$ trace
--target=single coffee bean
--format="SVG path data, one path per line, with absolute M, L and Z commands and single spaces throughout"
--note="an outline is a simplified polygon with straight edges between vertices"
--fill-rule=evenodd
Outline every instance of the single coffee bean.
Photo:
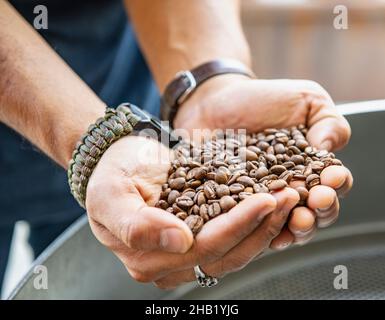
M 296 165 L 300 165 L 304 163 L 304 157 L 302 155 L 298 154 L 293 154 L 295 155 L 291 156 L 290 161 L 291 161 Z
M 274 145 L 274 148 L 275 154 L 284 154 L 286 150 L 284 145 L 281 143 L 276 143 L 278 144 Z
M 296 147 L 300 149 L 301 150 L 303 150 L 310 145 L 308 143 L 307 141 L 303 139 L 300 139 L 296 141 Z
M 266 183 L 268 184 L 266 185 L 270 191 L 274 191 L 282 189 L 288 186 L 287 182 L 281 179 L 277 179 L 279 180 L 272 180 Z
M 176 204 L 178 203 L 174 203 L 172 206 L 174 214 L 179 212 L 183 211 L 185 211 Z
M 208 199 L 214 199 L 216 198 L 216 194 L 215 187 L 211 184 L 206 184 L 203 189 L 205 197 Z
M 278 177 L 278 178 L 283 180 L 287 182 L 289 184 L 293 178 L 294 174 L 294 173 L 288 170 L 284 172 Z
M 184 195 L 190 197 L 192 200 L 195 197 L 196 193 L 192 188 L 187 188 L 189 189 L 185 189 L 182 193 L 182 195 Z
M 240 200 L 243 200 L 252 195 L 254 193 L 245 192 L 241 192 L 240 194 L 239 192 L 239 196 L 238 194 Z
M 231 185 L 230 184 L 229 189 L 231 194 L 237 194 L 241 192 L 245 189 L 244 185 L 239 183 L 235 183 Z
M 169 184 L 171 189 L 180 190 L 181 190 L 185 187 L 186 183 L 186 179 L 184 177 L 180 177 L 178 178 L 172 179 Z
M 192 188 L 194 189 L 198 187 L 202 184 L 201 180 L 192 179 L 192 180 L 187 181 L 187 187 Z
M 162 191 L 161 191 L 160 195 L 160 199 L 165 200 L 166 200 L 168 196 L 171 191 L 171 188 L 168 188 L 166 189 Z
M 264 185 L 260 183 L 253 185 L 253 189 L 254 193 L 268 193 L 269 191 L 269 189 Z
M 231 196 L 225 195 L 227 196 L 223 196 L 220 200 L 220 206 L 222 210 L 222 212 L 227 212 L 234 207 L 237 203 Z
M 194 201 L 195 202 L 200 206 L 201 206 L 201 205 L 206 203 L 206 198 L 203 191 L 204 190 L 200 191 L 196 194 Z
M 167 201 L 169 205 L 172 205 L 180 195 L 179 191 L 175 190 L 173 190 L 169 193 Z
M 306 179 L 306 184 L 308 188 L 309 189 L 315 186 L 320 184 L 320 179 L 319 175 L 315 174 L 313 174 L 309 175 Z
M 180 208 L 187 209 L 194 205 L 194 202 L 190 197 L 186 196 L 181 196 L 176 199 L 176 203 Z
M 323 170 L 325 165 L 324 164 L 322 161 L 314 161 L 310 163 L 311 168 L 313 172 L 319 173 Z
M 219 203 L 217 202 L 210 204 L 208 208 L 208 214 L 210 218 L 213 218 L 221 214 L 221 207 Z
M 202 228 L 204 223 L 203 217 L 196 215 L 189 215 L 184 221 L 190 229 L 195 236 Z
M 251 187 L 256 183 L 252 180 L 253 179 L 247 176 L 240 176 L 236 181 L 241 184 L 245 186 L 246 187 Z
M 182 211 L 177 213 L 176 212 L 176 217 L 180 218 L 181 220 L 185 220 L 188 216 L 188 214 L 186 212 Z
M 215 182 L 217 182 L 219 184 L 226 184 L 228 180 L 228 176 L 226 172 L 222 171 L 217 171 L 216 175 L 215 176 Z
M 265 166 L 263 166 L 258 169 L 257 170 L 255 176 L 255 178 L 259 180 L 268 175 L 269 171 Z
M 307 177 L 313 173 L 312 167 L 310 163 L 309 165 L 308 165 L 303 169 L 302 174 L 306 177 Z
M 282 164 L 287 170 L 290 170 L 294 168 L 295 167 L 295 163 L 291 161 L 287 161 Z
M 298 193 L 300 197 L 299 205 L 305 205 L 309 194 L 309 191 L 304 187 L 300 186 L 294 189 L 298 192 Z
M 275 156 L 271 154 L 266 154 L 265 158 L 267 162 L 268 165 L 273 166 L 277 164 L 277 160 Z
M 207 204 L 202 204 L 199 209 L 199 214 L 203 219 L 206 223 L 210 218 L 208 214 L 208 209 L 209 205 Z
M 270 172 L 273 174 L 279 175 L 286 171 L 286 167 L 282 165 L 275 165 L 270 168 Z
M 243 192 L 251 193 L 255 192 L 254 191 L 253 187 L 246 187 Z
M 198 205 L 194 204 L 188 211 L 189 216 L 190 215 L 193 214 L 198 215 L 199 213 L 200 207 Z
M 156 207 L 161 209 L 166 210 L 168 207 L 169 206 L 167 201 L 163 200 L 159 200 L 156 205 Z
M 260 184 L 261 183 L 265 181 L 276 180 L 278 179 L 278 176 L 274 174 L 269 174 L 271 175 L 266 176 L 259 180 Z
M 230 190 L 228 186 L 224 184 L 219 185 L 216 189 L 216 194 L 218 198 L 222 198 L 221 197 L 230 195 Z

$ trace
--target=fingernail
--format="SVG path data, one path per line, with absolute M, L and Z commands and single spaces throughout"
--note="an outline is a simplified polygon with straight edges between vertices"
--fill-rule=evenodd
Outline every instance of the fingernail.
M 320 145 L 320 149 L 322 150 L 326 150 L 330 151 L 332 149 L 332 145 L 333 146 L 331 141 L 329 140 L 327 140 L 323 142 Z
M 188 250 L 188 246 L 186 237 L 182 231 L 176 228 L 170 228 L 168 229 L 162 230 L 160 236 L 160 244 L 161 248 L 169 252 L 176 253 L 184 253 Z

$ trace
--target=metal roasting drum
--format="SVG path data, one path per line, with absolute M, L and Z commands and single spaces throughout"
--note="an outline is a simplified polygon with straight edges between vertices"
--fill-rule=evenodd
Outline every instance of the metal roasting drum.
M 100 244 L 92 235 L 85 216 L 81 218 L 69 228 L 35 261 L 33 266 L 10 295 L 9 299 L 183 299 L 222 299 L 226 298 L 243 299 L 385 299 L 385 204 L 383 200 L 385 183 L 385 150 L 384 146 L 385 130 L 385 100 L 355 103 L 338 107 L 346 115 L 351 125 L 353 134 L 350 145 L 337 155 L 354 174 L 355 184 L 349 196 L 341 201 L 341 214 L 339 220 L 333 227 L 320 231 L 312 242 L 302 247 L 294 247 L 282 252 L 270 252 L 240 271 L 224 278 L 217 287 L 208 289 L 199 288 L 194 284 L 189 284 L 172 291 L 163 291 L 150 284 L 140 284 L 131 279 L 124 268 L 115 256 Z M 35 265 L 46 265 L 48 272 L 48 290 L 36 290 L 33 285 L 36 274 L 32 272 Z M 333 272 L 336 265 L 345 265 L 348 269 L 348 290 L 336 290 L 333 285 L 333 281 L 336 276 Z

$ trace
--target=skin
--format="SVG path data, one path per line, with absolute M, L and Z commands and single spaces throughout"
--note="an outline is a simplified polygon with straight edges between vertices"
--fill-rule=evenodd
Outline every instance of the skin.
M 174 216 L 153 206 L 166 178 L 171 155 L 168 149 L 154 141 L 136 137 L 125 137 L 112 145 L 102 157 L 91 177 L 87 191 L 87 209 L 91 227 L 97 239 L 118 256 L 134 279 L 144 282 L 153 282 L 161 288 L 171 288 L 195 279 L 191 268 L 198 263 L 209 275 L 220 276 L 239 270 L 270 247 L 282 249 L 292 243 L 305 243 L 313 235 L 317 225 L 323 227 L 333 222 L 338 214 L 338 204 L 335 194 L 344 194 L 351 188 L 352 178 L 347 168 L 328 168 L 321 175 L 322 188 L 315 188 L 310 193 L 307 211 L 297 209 L 289 216 L 299 199 L 297 192 L 292 187 L 273 194 L 253 195 L 227 213 L 206 224 L 195 240 L 187 226 Z M 0 1 L 0 121 L 17 131 L 64 168 L 68 165 L 75 144 L 91 123 L 104 114 L 105 105 L 6 1 Z M 305 122 L 311 127 L 307 138 L 313 145 L 333 150 L 342 147 L 349 139 L 350 129 L 346 121 L 337 114 L 331 99 L 324 89 L 312 82 L 299 80 L 251 80 L 242 76 L 227 75 L 208 80 L 183 105 L 177 115 L 175 127 L 190 130 L 197 128 L 246 128 L 255 132 L 267 127 L 283 127 Z M 178 71 L 192 68 L 201 63 L 218 58 L 233 58 L 250 66 L 250 52 L 242 31 L 239 16 L 239 0 L 202 0 L 198 1 L 180 0 L 126 0 L 126 5 L 144 53 L 161 92 Z

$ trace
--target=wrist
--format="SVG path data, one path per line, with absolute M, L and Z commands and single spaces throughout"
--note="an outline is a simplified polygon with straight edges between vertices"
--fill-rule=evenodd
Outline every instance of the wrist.
M 178 111 L 175 117 L 174 124 L 174 128 L 185 128 L 186 124 L 192 119 L 201 118 L 201 126 L 206 128 L 205 123 L 212 123 L 212 119 L 215 117 L 213 109 L 214 106 L 212 102 L 218 97 L 220 98 L 221 92 L 222 89 L 237 83 L 245 81 L 255 80 L 246 75 L 238 74 L 223 74 L 210 78 L 199 86 L 195 90 L 186 101 L 179 105 Z M 195 128 L 187 128 L 191 130 Z

